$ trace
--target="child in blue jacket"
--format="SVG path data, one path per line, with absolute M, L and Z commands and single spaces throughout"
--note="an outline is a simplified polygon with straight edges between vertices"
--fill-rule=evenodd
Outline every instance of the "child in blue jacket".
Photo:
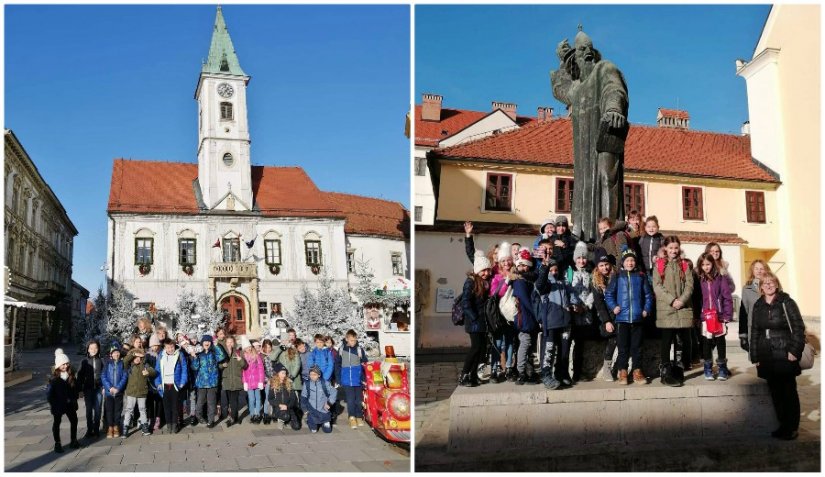
M 156 375 L 154 383 L 158 393 L 163 402 L 163 408 L 168 434 L 179 432 L 179 417 L 178 413 L 179 393 L 182 392 L 188 381 L 188 364 L 185 354 L 176 348 L 174 341 L 168 338 L 163 341 L 164 350 L 159 353 L 155 363 Z
M 542 326 L 543 337 L 542 364 L 542 381 L 547 389 L 556 389 L 563 385 L 568 386 L 573 384 L 569 374 L 569 357 L 571 330 L 571 311 L 580 301 L 570 286 L 560 276 L 559 265 L 556 261 L 545 254 L 542 263 L 539 268 L 537 280 L 535 284 L 537 317 Z
M 351 329 L 346 332 L 345 343 L 339 348 L 336 366 L 336 383 L 340 384 L 344 391 L 349 423 L 352 429 L 363 426 L 362 389 L 363 369 L 362 365 L 368 361 L 364 348 L 358 343 L 356 332 Z
M 633 382 L 646 385 L 647 381 L 641 370 L 641 347 L 643 335 L 643 319 L 652 313 L 653 303 L 653 293 L 646 274 L 637 269 L 637 258 L 632 249 L 625 249 L 622 255 L 622 269 L 612 277 L 604 293 L 607 307 L 615 316 L 618 350 L 616 365 L 618 372 L 618 384 L 623 385 L 628 385 L 628 354 L 632 357 L 633 365 L 632 376 Z
M 304 383 L 301 396 L 301 406 L 303 410 L 307 415 L 307 425 L 312 433 L 316 433 L 319 427 L 323 428 L 324 433 L 328 433 L 332 432 L 332 407 L 336 401 L 338 391 L 322 378 L 322 371 L 319 366 L 315 365 L 310 368 L 308 381 Z
M 316 334 L 314 337 L 315 348 L 310 352 L 307 361 L 307 367 L 311 368 L 316 365 L 321 369 L 323 380 L 329 382 L 333 376 L 334 366 L 334 361 L 331 349 L 325 347 L 324 336 L 320 334 Z
M 207 427 L 212 428 L 217 424 L 215 419 L 217 403 L 218 369 L 218 364 L 224 361 L 227 357 L 222 347 L 213 345 L 213 339 L 211 335 L 204 335 L 201 339 L 203 351 L 197 354 L 194 348 L 190 351 L 191 359 L 191 367 L 196 371 L 195 384 L 197 391 L 197 399 L 196 408 L 198 412 L 202 412 L 203 405 L 207 404 Z M 193 415 L 191 419 L 192 426 L 197 425 L 198 421 L 197 417 Z
M 109 354 L 111 359 L 107 363 L 101 376 L 101 380 L 104 393 L 104 424 L 107 429 L 107 438 L 116 438 L 120 436 L 122 423 L 121 421 L 123 406 L 123 397 L 127 382 L 128 374 L 121 360 L 121 345 L 116 342 L 111 345 Z

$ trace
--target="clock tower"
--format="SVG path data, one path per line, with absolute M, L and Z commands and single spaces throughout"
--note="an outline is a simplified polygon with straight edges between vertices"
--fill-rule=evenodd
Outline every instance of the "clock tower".
M 250 79 L 241 68 L 225 23 L 220 5 L 218 5 L 208 58 L 203 64 L 194 98 L 198 101 L 198 177 L 202 200 L 208 210 L 229 210 L 244 211 L 251 210 L 253 206 L 251 178 L 250 142 L 247 115 L 246 87 Z

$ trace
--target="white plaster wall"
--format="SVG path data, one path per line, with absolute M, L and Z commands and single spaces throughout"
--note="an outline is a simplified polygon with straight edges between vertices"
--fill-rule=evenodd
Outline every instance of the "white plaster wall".
M 413 182 L 415 197 L 414 206 L 423 208 L 421 221 L 413 221 L 417 224 L 422 224 L 433 225 L 435 214 L 435 201 L 429 168 L 425 167 L 425 176 L 413 175 Z M 433 148 L 427 147 L 416 147 L 414 154 L 415 160 L 426 158 L 427 152 Z M 415 207 L 413 209 L 413 219 L 415 219 Z
M 378 284 L 393 277 L 391 257 L 392 253 L 400 253 L 404 273 L 401 275 L 409 279 L 409 260 L 407 243 L 401 240 L 394 240 L 385 238 L 355 235 L 349 235 L 347 239 L 348 243 L 348 250 L 354 250 L 356 261 L 366 261 L 376 277 L 374 281 Z M 350 283 L 354 284 L 358 281 L 354 274 L 349 274 Z

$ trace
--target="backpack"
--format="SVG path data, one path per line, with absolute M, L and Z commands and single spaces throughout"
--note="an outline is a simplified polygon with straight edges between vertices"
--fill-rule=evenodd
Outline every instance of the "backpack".
M 666 262 L 666 259 L 656 259 L 656 267 L 662 281 L 664 283 L 664 278 Z M 680 263 L 683 274 L 687 272 L 688 266 L 686 259 L 680 259 Z
M 484 305 L 484 312 L 489 333 L 496 334 L 502 332 L 508 324 L 501 312 L 499 306 L 499 298 L 498 294 L 504 282 L 500 282 L 493 295 L 488 298 Z
M 462 294 L 455 298 L 452 308 L 451 317 L 453 325 L 458 326 L 464 326 L 463 303 L 463 294 Z

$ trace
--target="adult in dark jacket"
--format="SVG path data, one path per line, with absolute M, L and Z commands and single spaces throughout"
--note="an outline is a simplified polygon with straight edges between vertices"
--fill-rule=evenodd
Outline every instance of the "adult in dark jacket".
M 772 434 L 774 438 L 790 440 L 797 438 L 800 418 L 800 405 L 797 390 L 796 377 L 802 372 L 799 363 L 805 344 L 805 326 L 796 303 L 789 295 L 783 292 L 779 281 L 774 274 L 767 272 L 761 282 L 761 290 L 763 295 L 753 306 L 751 336 L 749 347 L 759 377 L 767 380 L 776 414 L 780 425 Z
M 538 277 L 535 285 L 537 314 L 536 318 L 542 328 L 542 348 L 541 355 L 542 381 L 547 389 L 556 389 L 562 384 L 566 386 L 572 385 L 572 379 L 569 373 L 569 358 L 571 331 L 571 312 L 574 306 L 581 304 L 570 286 L 562 278 L 559 265 L 551 258 L 545 256 L 538 272 Z
M 473 273 L 469 274 L 464 284 L 461 297 L 465 331 L 470 335 L 471 346 L 465 360 L 459 380 L 459 385 L 466 386 L 475 386 L 479 384 L 477 373 L 478 366 L 483 362 L 486 352 L 487 327 L 483 310 L 489 291 L 489 281 L 491 274 L 491 264 L 489 259 L 480 252 L 474 256 Z
M 80 368 L 77 375 L 77 385 L 79 390 L 83 392 L 86 409 L 86 417 L 87 431 L 83 438 L 98 437 L 99 433 L 103 400 L 103 387 L 101 378 L 105 364 L 100 355 L 100 344 L 97 340 L 93 339 L 88 342 L 86 357 L 82 360 Z
M 270 389 L 267 397 L 272 409 L 272 416 L 279 424 L 280 429 L 283 429 L 285 424 L 289 423 L 293 430 L 299 430 L 301 426 L 301 421 L 298 417 L 296 411 L 298 403 L 296 396 L 292 387 L 292 381 L 288 376 L 288 370 L 282 363 L 276 363 L 274 367 L 274 375 L 267 384 Z
M 591 285 L 593 292 L 593 314 L 598 318 L 600 334 L 607 339 L 604 355 L 604 364 L 602 370 L 602 378 L 606 381 L 610 382 L 614 381 L 613 366 L 613 356 L 617 346 L 615 316 L 610 310 L 605 300 L 605 291 L 614 273 L 613 257 L 607 254 L 602 248 L 600 252 L 596 258 L 596 266 L 594 270 Z
M 644 231 L 638 239 L 639 248 L 644 268 L 648 275 L 651 275 L 653 270 L 653 258 L 655 258 L 659 249 L 662 245 L 664 236 L 659 231 L 659 224 L 656 216 L 650 216 L 645 219 Z
M 531 270 L 533 263 L 531 254 L 526 248 L 522 248 L 519 252 L 516 262 L 516 274 L 511 284 L 513 288 L 513 294 L 517 300 L 518 311 L 513 323 L 518 335 L 517 370 L 519 374 L 516 384 L 521 385 L 526 383 L 535 384 L 539 382 L 537 374 L 533 368 L 534 358 L 534 348 L 537 343 L 538 323 L 536 319 L 532 295 L 537 274 Z
M 570 231 L 567 216 L 558 216 L 556 219 L 556 232 L 551 238 L 553 246 L 552 259 L 555 260 L 559 267 L 559 272 L 562 276 L 566 276 L 567 270 L 574 266 L 573 260 L 574 250 L 578 240 Z
M 738 316 L 740 345 L 742 349 L 748 351 L 748 346 L 752 329 L 751 329 L 753 308 L 756 302 L 761 296 L 760 287 L 761 281 L 767 272 L 772 272 L 767 263 L 761 260 L 754 260 L 750 267 L 750 276 L 742 290 L 741 302 Z M 752 362 L 756 360 L 755 354 L 749 351 L 749 357 Z
M 71 447 L 76 449 L 80 447 L 77 437 L 77 409 L 78 389 L 74 371 L 69 362 L 69 357 L 62 353 L 55 355 L 55 366 L 47 388 L 47 401 L 54 419 L 52 430 L 55 444 L 54 449 L 56 453 L 63 453 L 59 429 L 64 413 L 69 420 L 70 424 Z

